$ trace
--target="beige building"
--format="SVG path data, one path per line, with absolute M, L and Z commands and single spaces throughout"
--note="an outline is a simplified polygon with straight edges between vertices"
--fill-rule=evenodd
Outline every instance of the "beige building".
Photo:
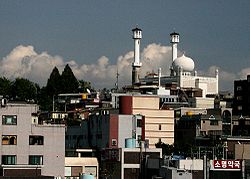
M 81 173 L 82 174 L 86 174 L 94 176 L 95 179 L 99 178 L 98 172 L 99 170 L 99 166 L 97 158 L 92 156 L 94 151 L 91 149 L 77 149 L 73 151 L 73 154 L 75 155 L 65 157 L 65 177 L 66 179 L 69 178 L 79 177 Z M 66 152 L 69 153 L 69 151 Z
M 128 95 L 126 96 L 120 96 L 120 113 L 123 114 L 140 114 L 145 116 L 145 140 L 149 139 L 149 148 L 155 148 L 155 144 L 159 142 L 159 141 L 163 142 L 167 144 L 173 144 L 174 142 L 174 110 L 170 109 L 161 109 L 160 102 L 160 97 L 156 95 Z

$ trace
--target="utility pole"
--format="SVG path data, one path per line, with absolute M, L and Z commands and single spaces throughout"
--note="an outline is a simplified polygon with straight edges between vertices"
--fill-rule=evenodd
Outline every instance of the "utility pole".
M 207 179 L 207 158 L 205 154 L 203 157 L 203 173 L 204 179 Z

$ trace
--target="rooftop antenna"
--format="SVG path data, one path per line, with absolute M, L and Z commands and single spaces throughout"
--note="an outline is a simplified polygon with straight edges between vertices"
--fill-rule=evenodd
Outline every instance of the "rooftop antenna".
M 117 67 L 116 78 L 116 82 L 115 87 L 116 85 L 116 89 L 118 92 L 119 85 L 118 87 L 119 77 L 120 74 L 118 73 L 118 69 Z

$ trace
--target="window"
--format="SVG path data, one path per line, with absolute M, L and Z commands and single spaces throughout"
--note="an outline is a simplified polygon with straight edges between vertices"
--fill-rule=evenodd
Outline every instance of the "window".
M 237 96 L 236 99 L 238 100 L 242 100 L 242 96 Z
M 137 119 L 137 127 L 142 127 L 142 119 Z
M 16 145 L 17 143 L 17 136 L 15 135 L 3 135 L 2 138 L 2 145 Z
M 116 139 L 112 139 L 112 146 L 116 146 L 117 144 L 117 140 Z
M 16 163 L 16 156 L 14 155 L 2 155 L 2 164 L 5 165 L 15 165 Z
M 238 86 L 236 87 L 237 91 L 241 91 L 242 90 L 242 86 Z
M 2 118 L 2 124 L 5 125 L 17 125 L 17 116 L 15 115 L 3 115 Z
M 71 176 L 73 177 L 77 177 L 78 178 L 79 177 L 79 173 L 82 173 L 82 166 L 72 166 L 71 169 Z
M 44 137 L 42 136 L 29 136 L 29 145 L 43 145 L 44 141 Z
M 159 130 L 161 130 L 161 124 L 159 124 Z
M 95 166 L 85 166 L 85 173 L 88 174 L 93 175 L 91 176 L 97 177 L 97 167 Z
M 210 120 L 210 125 L 218 125 L 218 120 Z
M 43 156 L 39 155 L 30 155 L 29 158 L 29 165 L 43 165 Z

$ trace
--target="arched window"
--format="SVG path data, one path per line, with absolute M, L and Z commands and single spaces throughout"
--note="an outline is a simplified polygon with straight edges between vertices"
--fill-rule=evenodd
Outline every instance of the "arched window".
M 16 145 L 17 143 L 17 136 L 15 135 L 3 135 L 2 138 L 2 145 Z
M 9 145 L 16 145 L 16 136 L 11 136 L 13 137 L 10 137 L 9 141 Z
M 9 138 L 7 136 L 3 136 L 2 139 L 2 145 L 8 145 L 9 143 Z

